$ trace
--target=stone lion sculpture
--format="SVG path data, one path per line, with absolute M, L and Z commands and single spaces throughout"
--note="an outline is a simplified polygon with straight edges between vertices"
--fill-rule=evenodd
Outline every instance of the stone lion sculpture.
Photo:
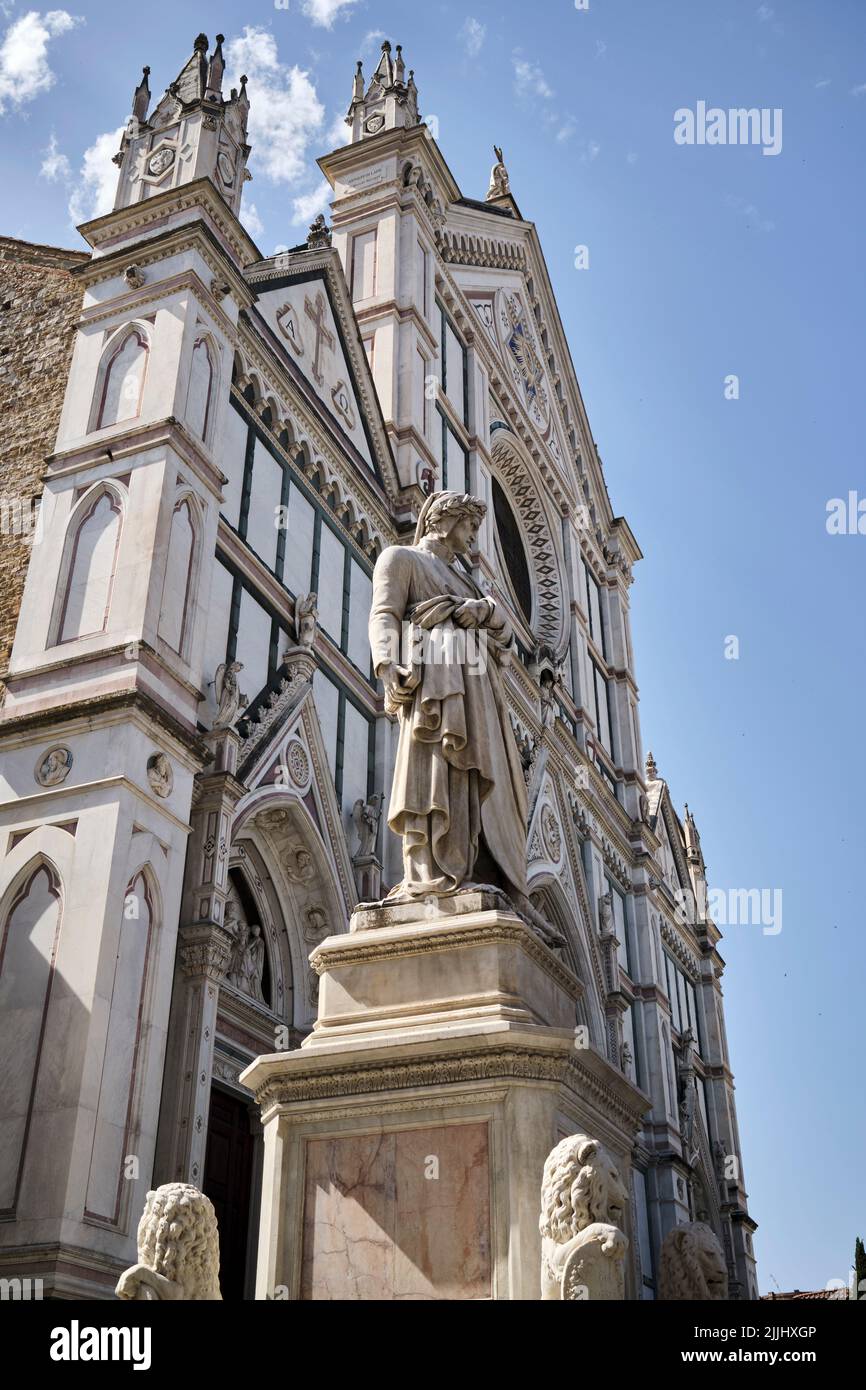
M 728 1275 L 723 1251 L 718 1239 L 710 1227 L 702 1222 L 682 1223 L 670 1231 L 663 1242 L 660 1257 L 659 1298 L 668 1301 L 698 1300 L 703 1301 L 725 1301 L 728 1296 Z
M 542 1237 L 541 1300 L 622 1300 L 624 1296 L 624 1259 L 629 1243 L 620 1226 L 628 1195 L 611 1156 L 598 1141 L 580 1133 L 562 1139 L 546 1159 L 542 1183 L 540 1229 Z
M 219 1245 L 216 1215 L 211 1200 L 195 1187 L 184 1183 L 169 1183 L 147 1193 L 145 1208 L 138 1227 L 137 1244 L 139 1261 L 123 1273 L 116 1287 L 116 1294 L 120 1299 L 145 1301 L 221 1301 L 219 1282 Z

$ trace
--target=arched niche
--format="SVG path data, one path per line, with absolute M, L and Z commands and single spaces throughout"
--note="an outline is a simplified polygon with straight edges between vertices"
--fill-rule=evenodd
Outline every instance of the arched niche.
M 529 880 L 530 899 L 545 919 L 556 927 L 566 941 L 562 951 L 564 961 L 582 983 L 584 991 L 576 1007 L 576 1023 L 587 1026 L 591 1045 L 605 1057 L 607 1052 L 605 1016 L 587 944 L 584 938 L 581 923 L 575 908 L 569 901 L 559 881 L 552 874 L 541 874 Z
M 198 502 L 190 492 L 182 492 L 176 499 L 172 513 L 159 623 L 159 635 L 178 655 L 187 656 L 192 625 L 191 621 L 200 562 L 200 541 L 202 521 Z
M 148 330 L 140 323 L 133 323 L 117 331 L 104 348 L 98 372 L 92 415 L 91 429 L 102 429 L 136 418 L 140 413 L 146 377 L 150 347 Z
M 39 1076 L 43 1037 L 55 973 L 55 963 L 63 913 L 63 901 L 60 876 L 53 862 L 39 853 L 26 864 L 5 893 L 0 908 L 0 1054 L 7 1062 L 0 1070 L 0 1114 L 3 1118 L 4 1138 L 0 1151 L 0 1213 L 12 1214 L 16 1206 L 27 1141 L 28 1130 Z
M 52 630 L 52 645 L 102 633 L 108 629 L 112 595 L 124 516 L 123 500 L 120 489 L 112 483 L 100 483 L 87 492 L 75 507 L 69 521 L 61 565 L 57 599 Z
M 219 356 L 211 336 L 203 331 L 198 331 L 192 349 L 186 411 L 186 424 L 191 433 L 206 443 L 211 443 L 217 393 Z
M 283 788 L 268 787 L 258 789 L 240 804 L 233 833 L 232 867 L 242 867 L 255 886 L 256 866 L 261 866 L 258 900 L 268 918 L 267 946 L 274 979 L 274 1012 L 299 1031 L 308 1032 L 316 1019 L 318 1004 L 318 977 L 309 964 L 309 955 L 324 937 L 347 929 L 347 913 L 336 872 L 310 811 L 301 799 Z
M 107 936 L 100 968 L 110 964 L 110 982 L 107 978 L 108 1014 L 105 1035 L 98 1041 L 103 1050 L 84 1214 L 89 1222 L 117 1228 L 124 1224 L 126 1182 L 124 1166 L 140 1124 L 142 1054 L 147 1042 L 145 1020 L 151 1015 L 146 1003 L 154 975 L 155 939 L 161 920 L 159 888 L 150 864 L 138 868 L 126 885 L 116 936 Z

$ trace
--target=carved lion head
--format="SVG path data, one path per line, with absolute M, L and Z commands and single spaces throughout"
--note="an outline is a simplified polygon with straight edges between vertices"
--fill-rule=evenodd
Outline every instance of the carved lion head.
M 212 1300 L 221 1298 L 219 1283 L 219 1245 L 216 1215 L 210 1199 L 195 1187 L 184 1183 L 169 1183 L 147 1193 L 145 1208 L 139 1224 L 137 1236 L 139 1262 L 182 1287 L 184 1300 Z
M 717 1237 L 709 1226 L 702 1222 L 681 1224 L 670 1231 L 663 1242 L 660 1263 L 660 1299 L 668 1301 L 681 1300 L 724 1301 L 728 1295 L 728 1276 L 723 1252 Z
M 600 1142 L 583 1135 L 571 1135 L 562 1140 L 551 1152 L 546 1160 L 542 1184 L 540 1228 L 541 1234 L 557 1244 L 563 1244 L 590 1225 L 597 1222 L 617 1226 L 622 1226 L 624 1206 L 628 1195 L 613 1160 Z

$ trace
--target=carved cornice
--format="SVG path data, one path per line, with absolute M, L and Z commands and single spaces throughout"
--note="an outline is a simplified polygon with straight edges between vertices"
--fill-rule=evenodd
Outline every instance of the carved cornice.
M 341 1064 L 336 1057 L 326 1070 L 300 1067 L 297 1053 L 283 1075 L 270 1075 L 253 1093 L 264 1114 L 271 1109 L 306 1101 L 325 1100 L 426 1087 L 440 1087 L 498 1080 L 536 1081 L 565 1086 L 597 1106 L 630 1134 L 636 1133 L 650 1099 L 626 1081 L 616 1088 L 602 1080 L 596 1069 L 574 1050 L 555 1052 L 508 1044 L 468 1055 L 412 1058 L 402 1062 L 381 1060 L 365 1063 Z
M 486 921 L 476 921 L 462 928 L 414 931 L 405 937 L 383 937 L 376 939 L 370 934 L 352 933 L 336 942 L 317 948 L 310 958 L 311 967 L 320 975 L 337 968 L 380 960 L 391 960 L 415 955 L 448 951 L 493 944 L 516 945 L 565 991 L 577 999 L 582 992 L 582 985 L 575 976 L 519 919 Z

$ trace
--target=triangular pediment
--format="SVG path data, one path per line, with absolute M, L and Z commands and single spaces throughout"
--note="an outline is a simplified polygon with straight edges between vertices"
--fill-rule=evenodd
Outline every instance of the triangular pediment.
M 337 254 L 328 247 L 314 250 L 301 249 L 275 256 L 248 269 L 247 278 L 256 294 L 255 312 L 271 347 L 277 351 L 296 379 L 303 382 L 308 398 L 316 402 L 352 458 L 390 490 L 397 488 L 396 473 L 372 377 Z

